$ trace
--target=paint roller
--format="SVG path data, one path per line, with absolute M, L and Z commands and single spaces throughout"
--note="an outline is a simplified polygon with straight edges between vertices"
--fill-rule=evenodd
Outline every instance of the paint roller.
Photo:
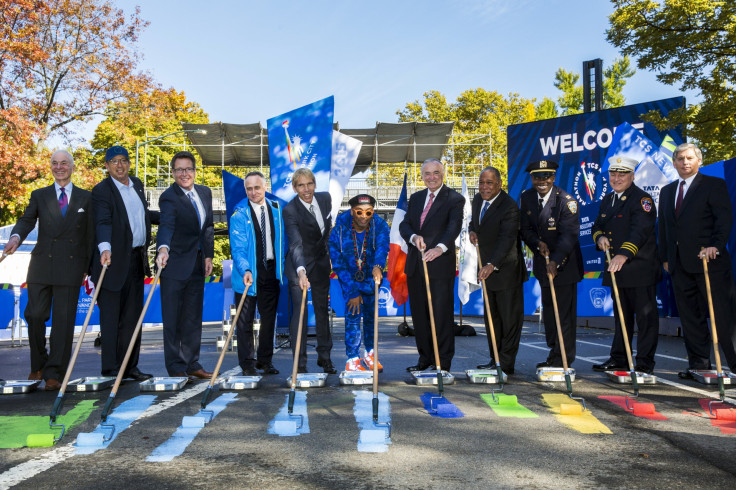
M 728 421 L 736 421 L 736 409 L 730 408 L 726 409 L 715 409 L 715 416 L 717 420 Z
M 502 406 L 517 406 L 518 404 L 518 399 L 516 395 L 502 395 L 504 396 L 499 395 L 498 400 L 499 405 Z
M 633 414 L 637 416 L 652 415 L 656 412 L 654 403 L 640 403 L 636 402 L 638 403 L 633 403 Z
M 725 402 L 724 373 L 722 369 L 718 342 L 719 344 L 716 326 L 716 321 L 712 297 L 710 279 L 709 281 L 708 261 L 707 256 L 701 247 L 701 256 L 704 272 L 711 328 L 711 333 L 714 350 L 717 371 L 720 400 L 721 404 Z M 719 402 L 714 400 L 709 402 L 709 410 L 712 416 L 714 414 L 711 404 Z
M 115 399 L 119 387 L 133 350 L 136 340 L 140 333 L 142 323 L 155 291 L 163 268 L 159 266 L 135 328 L 131 337 L 127 351 L 119 369 L 116 379 L 106 403 L 101 414 L 101 421 L 100 428 L 108 433 L 106 434 L 100 432 L 86 433 L 80 433 L 77 438 L 77 446 L 101 446 L 103 443 L 111 440 L 116 430 L 114 424 L 107 423 L 107 418 Z
M 298 370 L 298 364 L 301 348 L 301 342 L 303 330 L 304 314 L 307 296 L 308 288 L 302 288 L 302 299 L 300 308 L 299 321 L 297 331 L 297 337 L 295 346 L 290 390 L 288 397 L 287 409 L 288 417 L 299 421 L 298 425 L 295 420 L 283 421 L 276 421 L 285 423 L 280 425 L 283 430 L 290 433 L 295 433 L 303 424 L 303 415 L 293 415 L 294 403 L 295 399 Z
M 572 391 L 572 384 L 567 360 L 566 353 L 560 320 L 559 312 L 554 284 L 554 277 L 547 271 L 548 282 L 549 282 L 555 318 L 559 344 L 568 394 L 571 399 L 582 401 L 582 411 L 586 409 L 584 397 L 574 397 Z M 546 264 L 549 265 L 549 255 L 545 256 Z M 573 413 L 567 413 L 571 415 Z
M 428 305 L 431 330 L 434 354 L 437 371 L 438 397 L 432 397 L 430 400 L 430 409 L 435 412 L 437 411 L 436 407 L 433 407 L 433 402 L 438 401 L 444 398 L 444 390 L 442 373 L 440 360 L 437 341 L 436 327 L 433 310 L 433 306 L 427 264 L 425 258 L 425 249 L 422 249 L 422 260 L 425 282 Z
M 50 447 L 61 439 L 65 432 L 65 425 L 55 423 L 64 403 L 66 389 L 83 342 L 86 331 L 102 284 L 109 264 L 104 264 L 96 287 L 74 350 L 65 374 L 61 387 L 53 405 L 50 415 L 49 423 L 50 429 L 60 429 L 61 432 L 57 439 L 51 434 L 28 434 L 26 441 L 26 447 Z
M 560 415 L 581 415 L 585 409 L 583 405 L 577 404 L 560 404 Z
M 379 283 L 374 281 L 374 327 L 373 366 L 373 380 L 372 417 L 373 425 L 380 430 L 365 429 L 361 431 L 361 439 L 362 441 L 364 432 L 374 432 L 382 434 L 385 442 L 385 437 L 390 437 L 391 433 L 391 426 L 390 422 L 380 423 L 378 421 L 379 404 L 378 393 L 378 367 L 379 363 L 378 344 L 379 320 Z M 371 437 L 378 438 L 378 434 L 371 435 L 365 435 L 369 438 Z

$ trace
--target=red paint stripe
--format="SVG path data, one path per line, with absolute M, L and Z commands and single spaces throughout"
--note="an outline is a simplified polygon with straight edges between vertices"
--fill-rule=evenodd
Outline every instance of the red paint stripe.
M 626 404 L 626 396 L 599 396 L 598 399 L 603 399 L 609 401 L 622 408 L 631 414 L 637 417 L 645 418 L 651 420 L 668 420 L 668 418 L 662 414 L 656 411 L 652 414 L 636 414 L 631 410 L 627 409 Z M 642 404 L 639 402 L 637 402 L 632 399 L 629 399 L 629 406 L 634 406 L 631 404 Z
M 722 434 L 736 434 L 736 421 L 730 420 L 720 420 L 710 414 L 709 403 L 715 400 L 712 399 L 699 399 L 698 401 L 701 407 L 705 412 L 707 417 L 709 417 L 712 426 L 719 429 Z M 719 402 L 713 404 L 714 413 L 717 409 L 725 409 L 732 408 L 732 405 Z

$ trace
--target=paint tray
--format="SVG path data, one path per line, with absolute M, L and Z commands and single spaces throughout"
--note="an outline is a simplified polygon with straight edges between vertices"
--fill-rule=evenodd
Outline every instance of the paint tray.
M 6 395 L 9 394 L 19 394 L 28 393 L 35 390 L 42 380 L 5 380 L 0 382 L 0 394 Z
M 67 386 L 67 391 L 78 392 L 100 391 L 110 387 L 114 384 L 116 377 L 84 377 L 75 379 L 69 382 Z
M 328 374 L 326 373 L 297 373 L 296 387 L 301 388 L 318 387 L 322 387 L 325 385 Z M 291 375 L 287 379 L 287 384 L 290 388 L 291 384 Z
M 412 371 L 411 374 L 414 378 L 417 385 L 438 385 L 437 376 L 437 370 L 434 371 Z M 454 384 L 455 378 L 450 372 L 443 370 L 441 372 L 444 385 Z
M 470 369 L 465 371 L 468 381 L 474 384 L 496 384 L 500 382 L 506 383 L 507 379 L 507 374 L 502 372 L 502 381 L 499 381 L 498 374 L 496 369 Z
M 220 382 L 220 389 L 229 390 L 245 390 L 257 388 L 259 382 L 262 378 L 262 376 L 244 376 L 230 376 Z
M 703 384 L 718 384 L 718 370 L 693 370 L 689 370 L 695 380 Z M 723 371 L 724 376 L 723 381 L 724 385 L 729 385 L 736 379 L 736 375 L 729 371 L 725 369 Z M 736 380 L 732 383 L 736 384 Z
M 542 368 L 538 368 L 536 372 L 538 381 L 561 382 L 565 382 L 565 373 L 563 368 L 559 367 L 544 367 Z M 571 368 L 567 371 L 569 371 L 571 381 L 575 381 L 575 370 Z
M 187 382 L 189 377 L 155 377 L 139 383 L 140 391 L 179 391 Z
M 339 377 L 339 383 L 342 385 L 367 385 L 373 383 L 373 371 L 342 371 Z
M 616 371 L 605 371 L 606 374 L 611 381 L 620 384 L 632 384 L 631 376 L 629 371 L 618 370 Z M 654 375 L 636 371 L 636 379 L 638 384 L 657 384 L 657 377 Z

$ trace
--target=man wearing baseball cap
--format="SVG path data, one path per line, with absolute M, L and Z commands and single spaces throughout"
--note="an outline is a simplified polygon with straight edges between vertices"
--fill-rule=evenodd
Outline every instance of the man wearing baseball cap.
M 639 162 L 631 158 L 620 156 L 609 157 L 609 181 L 613 191 L 602 198 L 599 213 L 592 227 L 592 238 L 599 250 L 610 250 L 611 259 L 604 274 L 603 285 L 612 287 L 611 273 L 615 273 L 618 292 L 626 327 L 626 334 L 631 345 L 635 321 L 638 328 L 635 371 L 652 374 L 655 363 L 654 358 L 658 340 L 659 320 L 656 299 L 656 286 L 661 278 L 661 267 L 658 257 L 655 232 L 656 209 L 652 196 L 634 184 L 634 171 Z M 629 369 L 620 319 L 617 310 L 614 315 L 615 331 L 609 359 L 601 364 L 592 365 L 594 371 Z M 615 291 L 611 291 L 615 306 Z
M 574 362 L 576 349 L 577 284 L 582 278 L 583 270 L 582 255 L 578 239 L 580 226 L 577 202 L 572 196 L 554 184 L 558 164 L 553 161 L 540 160 L 530 163 L 525 170 L 531 174 L 532 188 L 523 192 L 521 198 L 521 219 L 520 232 L 523 240 L 533 253 L 533 272 L 540 284 L 546 339 L 550 351 L 546 360 L 537 364 L 537 367 L 562 367 L 562 356 L 557 333 L 555 316 L 548 274 L 553 277 L 568 366 Z M 547 265 L 545 257 L 550 258 Z
M 335 219 L 335 225 L 330 234 L 329 245 L 332 268 L 339 280 L 345 302 L 345 340 L 347 360 L 345 371 L 351 371 L 373 369 L 374 357 L 374 324 L 375 284 L 380 285 L 389 249 L 390 230 L 386 222 L 374 213 L 375 199 L 368 194 L 359 194 L 349 200 L 350 212 L 343 212 Z M 360 356 L 361 334 L 361 315 L 363 320 L 363 333 L 362 338 L 365 351 L 362 360 Z M 379 362 L 378 369 L 383 370 Z

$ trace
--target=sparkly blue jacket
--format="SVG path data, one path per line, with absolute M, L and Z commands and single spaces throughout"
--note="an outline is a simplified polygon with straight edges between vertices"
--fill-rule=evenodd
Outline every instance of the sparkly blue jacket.
M 352 236 L 352 214 L 348 211 L 339 214 L 335 220 L 335 224 L 330 235 L 329 246 L 332 268 L 339 280 L 345 301 L 357 297 L 360 293 L 367 294 L 374 294 L 374 287 L 372 269 L 377 265 L 384 269 L 389 251 L 390 231 L 387 222 L 376 214 L 373 215 L 366 237 L 366 262 L 363 266 L 364 280 L 358 283 L 353 276 L 358 269 L 355 257 L 355 249 Z M 358 253 L 362 244 L 358 244 Z

